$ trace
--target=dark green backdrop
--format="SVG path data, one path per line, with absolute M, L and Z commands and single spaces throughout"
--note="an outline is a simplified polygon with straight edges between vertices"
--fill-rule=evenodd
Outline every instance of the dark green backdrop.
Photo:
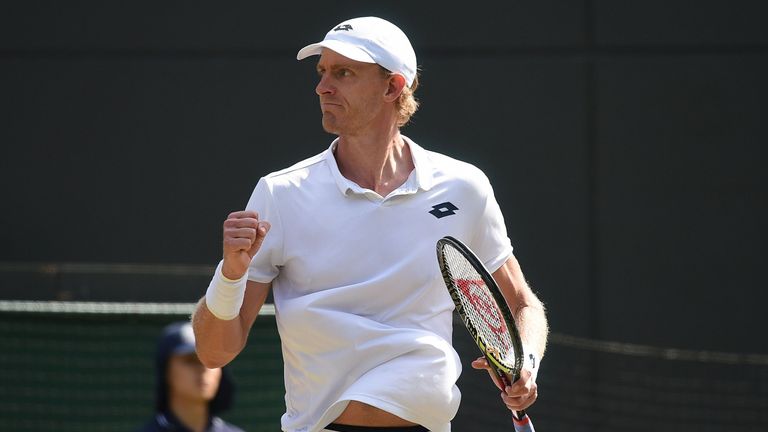
M 547 305 L 553 331 L 581 337 L 685 349 L 767 354 L 768 340 L 753 333 L 768 326 L 762 307 L 768 299 L 763 273 L 768 214 L 766 164 L 768 77 L 768 7 L 761 1 L 608 0 L 480 2 L 250 2 L 4 2 L 0 14 L 0 297 L 22 299 L 193 301 L 202 294 L 206 277 L 171 278 L 47 273 L 29 269 L 24 263 L 127 263 L 211 266 L 218 260 L 221 222 L 231 210 L 242 208 L 260 176 L 323 150 L 333 138 L 321 132 L 313 61 L 295 62 L 296 49 L 320 39 L 331 26 L 348 17 L 373 14 L 396 21 L 410 36 L 421 64 L 421 109 L 404 132 L 424 146 L 471 161 L 486 171 L 494 185 L 518 256 L 529 279 Z M 579 397 L 596 404 L 599 398 L 585 389 Z M 551 352 L 546 362 L 562 364 Z M 554 395 L 543 390 L 541 404 Z

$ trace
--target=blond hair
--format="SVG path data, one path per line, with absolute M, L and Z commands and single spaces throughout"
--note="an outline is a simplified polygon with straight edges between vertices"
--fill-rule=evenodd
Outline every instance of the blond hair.
M 419 106 L 419 102 L 415 97 L 415 92 L 419 84 L 419 78 L 417 73 L 411 85 L 404 87 L 399 97 L 395 102 L 395 106 L 398 112 L 398 119 L 397 123 L 398 127 L 402 127 L 406 125 L 417 110 Z M 386 78 L 394 74 L 382 66 L 381 69 Z

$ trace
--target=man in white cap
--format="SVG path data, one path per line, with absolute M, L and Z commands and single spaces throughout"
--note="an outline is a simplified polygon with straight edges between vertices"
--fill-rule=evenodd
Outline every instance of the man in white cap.
M 456 383 L 462 366 L 451 344 L 453 304 L 444 287 L 435 256 L 435 241 L 448 234 L 465 242 L 493 272 L 521 326 L 527 351 L 540 358 L 545 350 L 547 327 L 543 306 L 526 284 L 506 232 L 505 224 L 487 177 L 474 166 L 422 148 L 399 132 L 419 106 L 412 95 L 417 86 L 417 60 L 408 38 L 397 26 L 376 17 L 350 19 L 333 27 L 322 41 L 299 50 L 298 59 L 318 55 L 316 92 L 319 97 L 323 129 L 338 136 L 324 152 L 260 179 L 244 211 L 232 212 L 223 225 L 223 258 L 193 317 L 199 357 L 209 368 L 228 364 L 244 347 L 250 327 L 272 288 L 285 365 L 286 411 L 281 420 L 284 432 L 348 431 L 448 431 L 461 399 Z M 528 408 L 537 398 L 535 379 L 537 362 L 527 364 L 518 382 L 502 391 L 501 399 L 512 411 Z M 488 366 L 478 359 L 472 366 L 481 370 Z

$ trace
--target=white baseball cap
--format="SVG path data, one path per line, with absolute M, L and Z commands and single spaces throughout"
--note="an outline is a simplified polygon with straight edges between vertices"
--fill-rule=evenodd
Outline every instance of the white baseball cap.
M 353 60 L 369 63 L 376 63 L 394 73 L 402 75 L 410 87 L 413 83 L 417 70 L 416 56 L 408 38 L 397 26 L 383 19 L 375 17 L 361 17 L 344 21 L 329 31 L 323 41 L 309 45 L 301 49 L 297 55 L 298 61 L 313 55 L 320 55 L 323 48 L 327 48 Z

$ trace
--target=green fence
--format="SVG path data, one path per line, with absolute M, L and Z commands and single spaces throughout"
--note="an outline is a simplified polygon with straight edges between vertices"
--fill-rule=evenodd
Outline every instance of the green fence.
M 153 416 L 155 372 L 153 358 L 156 340 L 162 328 L 170 322 L 187 319 L 189 315 L 172 310 L 158 313 L 80 312 L 0 312 L 0 431 L 100 431 L 133 431 Z M 221 416 L 249 431 L 275 431 L 280 429 L 279 420 L 284 409 L 282 363 L 274 316 L 261 316 L 251 331 L 248 347 L 230 366 L 237 388 L 234 408 Z
M 26 432 L 31 431 L 133 431 L 153 415 L 154 377 L 153 353 L 157 336 L 167 323 L 188 318 L 192 304 L 86 303 L 62 302 L 13 302 L 0 300 L 0 431 Z M 553 333 L 539 377 L 540 399 L 529 411 L 539 431 L 581 432 L 680 431 L 715 432 L 723 431 L 760 432 L 768 431 L 768 355 L 685 350 L 593 340 Z M 279 421 L 284 409 L 282 367 L 279 340 L 271 305 L 267 305 L 251 330 L 249 344 L 230 366 L 238 389 L 234 408 L 222 416 L 248 431 L 280 431 Z M 471 370 L 469 362 L 477 356 L 477 349 L 459 322 L 455 322 L 454 343 L 465 367 L 458 384 L 463 394 L 460 410 L 452 424 L 453 432 L 512 431 L 511 419 L 485 373 Z

